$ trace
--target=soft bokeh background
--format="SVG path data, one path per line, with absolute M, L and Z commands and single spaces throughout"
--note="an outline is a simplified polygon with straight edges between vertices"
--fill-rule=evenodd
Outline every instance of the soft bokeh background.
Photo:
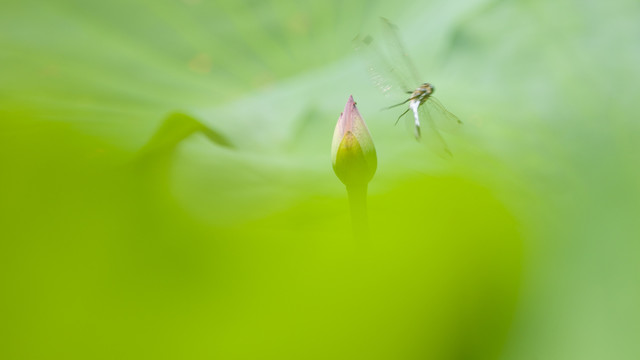
M 151 358 L 190 359 L 640 359 L 640 171 L 639 164 L 640 4 L 636 1 L 301 1 L 10 1 L 0 5 L 0 359 L 132 359 Z M 466 123 L 460 133 L 446 136 L 455 158 L 445 162 L 415 141 L 402 126 L 392 126 L 398 113 L 379 109 L 393 103 L 372 86 L 359 55 L 352 51 L 352 38 L 377 28 L 379 15 L 394 20 L 422 73 L 436 86 L 439 99 Z M 372 238 L 365 244 L 352 240 L 345 191 L 331 170 L 330 145 L 334 125 L 349 95 L 353 94 L 375 140 L 379 162 L 369 195 Z

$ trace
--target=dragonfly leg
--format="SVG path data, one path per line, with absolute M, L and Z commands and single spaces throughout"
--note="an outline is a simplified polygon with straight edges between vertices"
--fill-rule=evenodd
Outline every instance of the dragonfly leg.
M 397 119 L 395 123 L 396 126 L 399 121 L 410 109 L 408 109 L 404 111 Z

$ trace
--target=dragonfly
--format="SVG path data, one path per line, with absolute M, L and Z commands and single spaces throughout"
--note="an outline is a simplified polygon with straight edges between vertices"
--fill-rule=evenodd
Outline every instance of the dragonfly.
M 396 123 L 408 113 L 412 113 L 413 117 L 414 137 L 419 140 L 426 136 L 427 145 L 436 153 L 444 157 L 451 157 L 452 154 L 439 130 L 454 131 L 462 124 L 461 120 L 447 109 L 433 95 L 435 88 L 431 83 L 423 82 L 416 68 L 407 53 L 399 35 L 398 27 L 385 18 L 381 18 L 383 29 L 382 42 L 378 45 L 370 35 L 361 39 L 357 37 L 354 41 L 357 50 L 371 49 L 375 54 L 377 64 L 369 64 L 368 69 L 375 85 L 385 93 L 395 88 L 400 88 L 404 94 L 410 95 L 404 101 L 390 106 L 384 109 L 390 109 L 404 105 L 408 108 L 397 118 Z M 410 80 L 413 84 L 420 84 L 414 88 L 407 86 Z M 424 135 L 421 129 L 423 125 L 429 128 Z

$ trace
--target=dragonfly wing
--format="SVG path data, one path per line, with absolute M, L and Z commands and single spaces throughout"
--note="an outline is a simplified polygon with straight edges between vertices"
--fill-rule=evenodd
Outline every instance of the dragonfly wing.
M 439 156 L 445 159 L 451 159 L 453 155 L 439 131 L 432 116 L 429 109 L 424 106 L 420 106 L 419 111 L 421 117 L 422 137 L 421 141 L 425 143 L 428 148 Z
M 355 47 L 367 60 L 369 72 L 376 86 L 382 89 L 384 93 L 393 92 L 398 95 L 403 94 L 412 93 L 422 81 L 417 77 L 415 69 L 401 43 L 395 25 L 391 24 L 388 20 L 383 19 L 381 32 L 374 37 L 368 36 L 362 38 L 358 36 L 355 40 Z
M 451 133 L 455 132 L 459 129 L 462 124 L 462 122 L 457 116 L 450 112 L 443 106 L 439 100 L 432 96 L 426 101 L 426 103 L 422 106 L 427 108 L 426 109 L 433 118 L 435 124 L 438 128 Z
M 388 95 L 391 89 L 395 89 L 397 85 L 391 82 L 389 78 L 385 74 L 390 72 L 393 67 L 380 49 L 376 41 L 370 36 L 360 37 L 362 36 L 357 36 L 352 42 L 356 53 L 360 54 L 365 60 L 368 74 L 375 86 L 381 90 L 383 94 Z
M 402 81 L 412 86 L 410 89 L 416 88 L 425 81 L 419 74 L 407 51 L 399 35 L 398 27 L 385 18 L 381 17 L 383 32 L 382 41 L 385 45 L 387 52 L 396 72 L 397 76 L 402 78 Z

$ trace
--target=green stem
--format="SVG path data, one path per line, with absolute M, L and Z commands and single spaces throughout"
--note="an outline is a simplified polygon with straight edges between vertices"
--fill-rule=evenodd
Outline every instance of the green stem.
M 346 187 L 349 201 L 354 237 L 359 240 L 366 240 L 369 236 L 367 208 L 367 184 L 363 184 L 361 185 L 352 185 Z

